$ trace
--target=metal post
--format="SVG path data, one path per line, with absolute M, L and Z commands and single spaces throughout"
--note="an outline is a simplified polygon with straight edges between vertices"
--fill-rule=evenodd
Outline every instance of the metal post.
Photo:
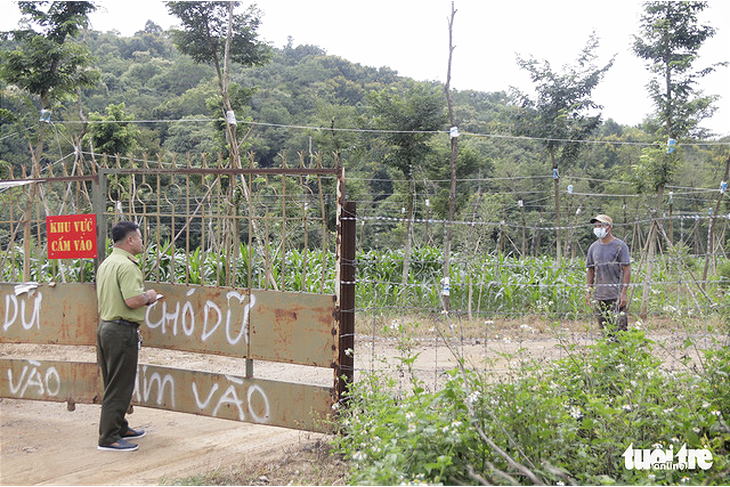
M 94 210 L 96 215 L 97 233 L 97 257 L 95 261 L 95 276 L 98 268 L 106 257 L 106 236 L 107 229 L 105 208 L 106 204 L 107 190 L 107 171 L 100 169 L 98 175 L 98 179 L 92 182 L 92 195 Z
M 342 226 L 340 272 L 340 315 L 339 354 L 337 376 L 337 392 L 339 401 L 346 403 L 347 399 L 346 394 L 348 385 L 353 382 L 354 376 L 355 291 L 356 225 L 356 202 L 345 202 L 342 209 L 341 220 Z

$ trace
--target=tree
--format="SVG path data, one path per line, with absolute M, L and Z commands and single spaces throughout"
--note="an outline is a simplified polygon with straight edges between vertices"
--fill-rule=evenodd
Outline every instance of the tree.
M 11 31 L 8 36 L 17 42 L 17 47 L 0 52 L 0 78 L 38 97 L 41 110 L 50 110 L 55 103 L 73 97 L 77 88 L 93 86 L 99 80 L 99 73 L 92 69 L 92 61 L 86 46 L 73 40 L 80 31 L 88 25 L 88 14 L 96 9 L 94 2 L 49 2 L 29 2 L 18 2 L 19 9 L 27 22 L 27 28 Z M 44 125 L 41 125 L 34 157 L 36 161 L 40 161 L 43 148 Z M 33 30 L 34 25 L 40 32 Z
M 406 224 L 406 242 L 402 280 L 404 287 L 407 283 L 409 271 L 410 253 L 415 212 L 415 190 L 414 167 L 423 163 L 432 151 L 429 142 L 435 131 L 440 130 L 446 121 L 443 100 L 433 86 L 422 84 L 415 84 L 404 92 L 386 89 L 373 93 L 370 98 L 377 128 L 388 131 L 384 136 L 391 150 L 384 160 L 401 171 L 406 178 L 408 186 L 408 208 Z
M 698 57 L 698 51 L 705 41 L 715 35 L 715 29 L 705 25 L 698 25 L 697 15 L 707 7 L 707 2 L 676 2 L 658 1 L 644 3 L 645 10 L 641 20 L 641 36 L 634 36 L 633 50 L 635 54 L 646 61 L 647 67 L 653 76 L 647 86 L 656 110 L 654 116 L 658 120 L 660 128 L 658 136 L 678 140 L 685 137 L 702 137 L 707 135 L 707 131 L 699 127 L 699 123 L 714 112 L 713 102 L 717 100 L 718 96 L 704 96 L 695 87 L 699 79 L 714 71 L 721 63 L 696 71 L 693 65 Z
M 172 34 L 175 45 L 182 52 L 191 56 L 195 62 L 213 64 L 216 71 L 222 102 L 221 110 L 226 120 L 226 135 L 232 167 L 241 168 L 240 147 L 237 135 L 234 107 L 229 94 L 229 67 L 231 61 L 248 66 L 262 65 L 269 60 L 270 47 L 258 39 L 257 32 L 260 22 L 260 14 L 255 5 L 250 6 L 244 14 L 234 14 L 234 10 L 241 2 L 166 2 L 168 10 L 182 21 L 184 30 L 174 30 Z M 263 246 L 264 239 L 255 218 L 251 215 L 251 226 L 257 237 L 260 252 L 264 255 Z M 241 178 L 245 199 L 250 202 L 251 194 L 247 182 Z M 270 269 L 266 269 L 268 281 L 275 291 L 278 287 Z M 239 211 L 239 204 L 232 210 L 229 204 L 229 211 Z M 233 228 L 230 233 L 238 235 L 237 229 Z M 233 218 L 233 226 L 237 224 Z
M 594 112 L 602 108 L 591 99 L 592 92 L 613 64 L 614 58 L 601 68 L 595 66 L 594 62 L 597 57 L 594 53 L 599 44 L 598 37 L 593 33 L 573 66 L 565 66 L 563 72 L 557 72 L 552 69 L 548 61 L 538 61 L 533 58 L 525 59 L 518 57 L 518 65 L 529 72 L 532 80 L 535 84 L 536 98 L 534 99 L 516 89 L 514 94 L 516 109 L 513 114 L 514 128 L 518 134 L 541 139 L 550 156 L 551 166 L 553 170 L 556 219 L 557 255 L 558 263 L 561 259 L 560 200 L 559 195 L 559 167 L 571 163 L 576 159 L 581 147 L 580 141 L 585 140 L 601 123 L 601 114 Z
M 654 75 L 647 86 L 655 107 L 655 112 L 649 119 L 648 126 L 654 129 L 654 136 L 660 145 L 662 140 L 675 141 L 690 137 L 704 137 L 709 134 L 699 125 L 702 120 L 712 115 L 716 96 L 705 96 L 695 87 L 699 79 L 712 72 L 718 65 L 712 66 L 696 71 L 693 65 L 698 57 L 698 52 L 703 43 L 715 34 L 714 28 L 698 24 L 697 15 L 707 7 L 707 2 L 646 2 L 641 20 L 640 36 L 634 36 L 633 53 L 646 61 L 647 68 Z M 657 192 L 656 215 L 660 215 L 663 204 L 664 189 L 680 168 L 682 159 L 681 151 L 670 150 L 657 152 L 654 148 L 647 148 L 636 170 L 649 174 L 652 178 L 650 184 Z M 647 315 L 649 283 L 651 279 L 659 224 L 653 220 L 647 239 L 647 268 L 640 313 L 643 318 Z M 703 274 L 706 278 L 708 259 Z
M 130 117 L 125 116 L 125 103 L 117 105 L 112 104 L 106 107 L 104 116 L 96 112 L 90 114 L 89 118 L 93 122 L 100 122 L 91 124 L 88 135 L 93 145 L 94 151 L 98 153 L 111 155 L 122 154 L 127 154 L 135 148 L 136 144 L 136 138 L 139 132 L 137 128 L 132 124 L 125 122 L 125 120 L 130 120 Z
M 229 65 L 231 61 L 247 66 L 259 66 L 268 61 L 270 54 L 270 47 L 258 39 L 257 31 L 260 24 L 260 13 L 254 5 L 250 6 L 244 14 L 233 14 L 234 10 L 241 2 L 166 2 L 169 12 L 183 22 L 183 30 L 172 30 L 173 40 L 178 50 L 189 55 L 198 63 L 212 64 L 215 68 L 222 100 L 222 116 L 235 113 L 229 97 Z M 229 120 L 226 133 L 232 162 L 240 165 L 240 160 L 236 130 L 236 124 Z
M 458 145 L 458 133 L 451 94 L 451 73 L 453 54 L 455 47 L 453 44 L 453 27 L 456 11 L 453 0 L 451 6 L 451 15 L 448 22 L 449 38 L 449 51 L 446 82 L 444 87 L 447 103 L 450 124 L 456 132 L 450 135 L 451 154 L 450 161 L 450 186 L 449 209 L 444 256 L 444 260 L 443 277 L 445 285 L 448 285 L 450 273 L 450 256 L 453 233 L 453 222 L 455 210 L 456 188 L 456 175 L 457 171 L 456 166 L 459 152 Z M 447 312 L 450 310 L 450 296 L 445 289 L 442 292 L 444 308 Z

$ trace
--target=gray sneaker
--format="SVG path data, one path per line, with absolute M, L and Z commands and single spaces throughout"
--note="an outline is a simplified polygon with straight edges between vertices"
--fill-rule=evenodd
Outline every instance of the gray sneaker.
M 116 442 L 108 445 L 98 445 L 97 450 L 115 451 L 136 451 L 139 447 L 137 444 L 131 443 L 124 439 L 120 439 Z
M 138 439 L 143 437 L 146 435 L 146 431 L 142 429 L 137 430 L 131 429 L 133 428 L 128 428 L 126 433 L 121 435 L 123 439 L 127 440 L 134 439 Z

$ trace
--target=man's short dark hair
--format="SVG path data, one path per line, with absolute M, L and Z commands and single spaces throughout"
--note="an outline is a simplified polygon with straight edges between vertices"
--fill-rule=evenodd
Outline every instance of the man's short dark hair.
M 130 221 L 122 221 L 113 226 L 111 235 L 113 242 L 116 243 L 124 239 L 131 233 L 139 230 L 139 226 L 135 223 Z

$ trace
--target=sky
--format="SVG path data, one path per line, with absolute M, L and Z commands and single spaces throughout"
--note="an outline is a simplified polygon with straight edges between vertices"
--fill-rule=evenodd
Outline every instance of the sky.
M 639 19 L 643 10 L 641 2 L 632 0 L 526 1 L 455 0 L 456 13 L 453 31 L 455 48 L 452 63 L 452 87 L 459 90 L 509 91 L 511 86 L 530 93 L 532 85 L 527 72 L 517 66 L 517 56 L 548 61 L 554 71 L 575 62 L 592 32 L 596 32 L 600 40 L 596 64 L 603 67 L 615 54 L 615 63 L 593 93 L 594 100 L 603 106 L 603 116 L 625 125 L 637 125 L 654 109 L 645 87 L 651 77 L 643 62 L 631 52 L 633 36 L 639 34 Z M 294 45 L 309 44 L 319 46 L 328 53 L 366 66 L 391 68 L 401 75 L 416 79 L 445 82 L 448 62 L 448 19 L 451 13 L 451 0 L 258 0 L 257 4 L 263 15 L 259 33 L 261 38 L 276 47 L 283 47 L 291 35 Z M 97 11 L 90 16 L 93 29 L 101 31 L 115 30 L 128 37 L 143 29 L 147 20 L 152 20 L 164 29 L 177 25 L 177 19 L 169 15 L 163 3 L 154 0 L 134 1 L 101 0 Z M 709 6 L 700 17 L 700 22 L 718 30 L 701 48 L 695 68 L 700 69 L 715 63 L 730 60 L 730 0 L 709 0 Z M 701 125 L 721 136 L 730 135 L 730 69 L 728 65 L 702 79 L 698 87 L 704 94 L 721 95 L 716 114 Z M 7 0 L 0 0 L 0 32 L 16 28 L 19 17 L 16 4 Z

